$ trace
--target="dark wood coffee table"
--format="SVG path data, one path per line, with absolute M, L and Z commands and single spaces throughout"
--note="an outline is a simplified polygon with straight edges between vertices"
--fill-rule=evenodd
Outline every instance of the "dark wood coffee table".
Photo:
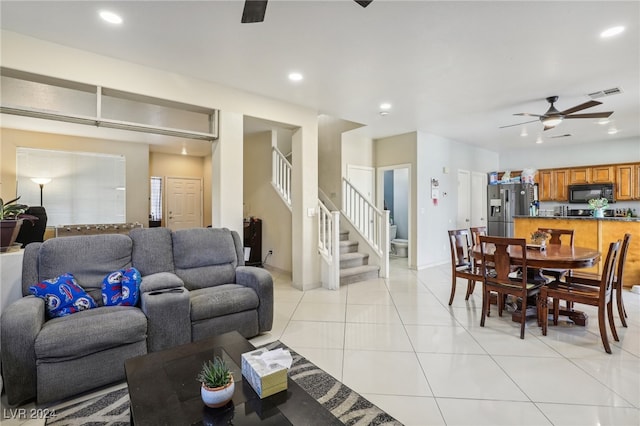
M 131 423 L 137 425 L 216 425 L 220 424 L 249 425 L 342 425 L 340 421 L 288 377 L 288 390 L 263 399 L 258 396 L 241 374 L 241 354 L 256 348 L 236 331 L 207 339 L 129 359 L 124 364 L 130 400 Z M 205 407 L 200 396 L 200 384 L 195 379 L 203 363 L 216 355 L 221 356 L 233 370 L 235 390 L 232 400 L 227 406 L 215 409 Z

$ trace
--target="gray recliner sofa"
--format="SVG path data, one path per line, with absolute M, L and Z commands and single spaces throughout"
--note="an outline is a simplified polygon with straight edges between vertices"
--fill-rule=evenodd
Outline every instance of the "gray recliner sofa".
M 57 238 L 27 245 L 24 255 L 22 281 L 24 297 L 4 310 L 0 319 L 3 381 L 9 404 L 15 405 L 36 397 L 39 404 L 61 399 L 124 379 L 124 361 L 128 358 L 237 329 L 244 337 L 251 337 L 271 329 L 273 317 L 273 282 L 270 274 L 264 269 L 244 266 L 242 245 L 237 232 L 226 229 L 200 228 L 172 232 L 165 228 L 133 229 L 129 236 L 116 234 Z M 44 301 L 29 294 L 29 286 L 65 273 L 72 273 L 80 285 L 92 296 L 99 306 L 64 317 L 46 319 Z M 140 300 L 137 306 L 102 306 L 101 285 L 106 274 L 133 266 L 141 272 Z

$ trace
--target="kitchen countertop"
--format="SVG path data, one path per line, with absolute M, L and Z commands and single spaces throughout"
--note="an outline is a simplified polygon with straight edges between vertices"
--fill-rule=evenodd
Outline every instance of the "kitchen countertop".
M 613 221 L 623 221 L 640 222 L 640 217 L 613 217 L 595 218 L 591 216 L 537 216 L 521 215 L 517 215 L 513 217 L 516 218 L 543 219 L 558 219 L 583 220 L 590 220 Z

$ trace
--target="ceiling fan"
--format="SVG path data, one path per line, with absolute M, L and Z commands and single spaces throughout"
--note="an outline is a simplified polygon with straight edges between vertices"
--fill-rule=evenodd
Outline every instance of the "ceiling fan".
M 608 118 L 614 111 L 594 113 L 573 114 L 576 112 L 602 104 L 601 102 L 592 100 L 573 107 L 563 111 L 559 111 L 554 107 L 554 103 L 558 100 L 558 96 L 552 96 L 545 99 L 551 104 L 549 108 L 543 115 L 528 113 L 516 113 L 515 116 L 527 116 L 538 117 L 538 119 L 522 123 L 512 125 L 502 126 L 499 128 L 503 128 L 517 126 L 524 124 L 540 121 L 544 124 L 544 129 L 545 131 L 555 127 L 565 119 L 590 118 Z
M 248 23 L 263 22 L 264 20 L 267 4 L 268 0 L 245 0 L 244 8 L 241 21 L 243 23 Z M 363 7 L 367 7 L 373 0 L 353 0 L 357 3 Z

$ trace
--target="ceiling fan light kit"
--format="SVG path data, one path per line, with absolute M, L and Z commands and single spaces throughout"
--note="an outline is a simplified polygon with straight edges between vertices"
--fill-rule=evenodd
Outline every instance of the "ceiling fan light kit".
M 531 123 L 539 120 L 543 123 L 545 131 L 553 128 L 560 124 L 565 119 L 592 118 L 607 118 L 614 112 L 612 111 L 596 113 L 590 113 L 574 114 L 576 112 L 602 104 L 602 102 L 591 100 L 560 112 L 555 108 L 554 103 L 558 100 L 558 96 L 550 96 L 545 99 L 551 104 L 549 108 L 543 115 L 528 113 L 516 113 L 515 116 L 527 116 L 538 117 L 538 120 L 529 121 L 512 125 L 502 126 L 499 128 L 506 128 Z

